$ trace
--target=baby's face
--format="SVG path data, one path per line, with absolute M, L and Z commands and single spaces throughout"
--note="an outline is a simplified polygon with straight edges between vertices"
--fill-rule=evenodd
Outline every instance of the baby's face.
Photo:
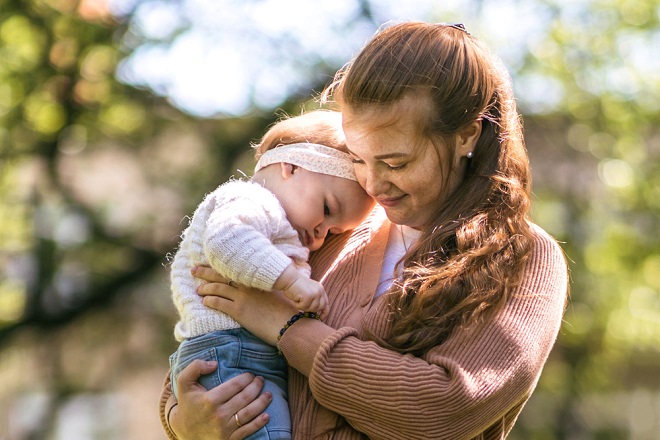
M 289 221 L 298 233 L 301 243 L 312 251 L 319 249 L 328 234 L 338 234 L 355 228 L 362 222 L 373 208 L 374 202 L 357 182 L 342 178 L 313 172 L 298 167 L 289 178 L 283 181 L 273 191 L 280 201 L 287 215 Z

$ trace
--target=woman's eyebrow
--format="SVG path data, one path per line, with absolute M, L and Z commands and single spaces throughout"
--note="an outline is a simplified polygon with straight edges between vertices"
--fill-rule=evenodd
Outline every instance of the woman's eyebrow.
M 407 153 L 399 152 L 394 152 L 390 153 L 382 154 L 374 156 L 374 159 L 379 160 L 397 158 L 407 157 L 408 155 Z M 349 149 L 347 147 L 347 150 L 351 156 L 359 157 Z
M 395 152 L 391 153 L 377 155 L 373 157 L 378 160 L 386 159 L 399 158 L 406 157 L 409 155 L 408 154 L 400 152 Z

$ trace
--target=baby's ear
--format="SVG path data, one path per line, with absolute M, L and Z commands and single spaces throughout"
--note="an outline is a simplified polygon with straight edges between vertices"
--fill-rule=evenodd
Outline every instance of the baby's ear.
M 297 167 L 291 164 L 283 162 L 280 163 L 281 168 L 282 176 L 283 179 L 287 179 L 293 175 L 294 171 Z

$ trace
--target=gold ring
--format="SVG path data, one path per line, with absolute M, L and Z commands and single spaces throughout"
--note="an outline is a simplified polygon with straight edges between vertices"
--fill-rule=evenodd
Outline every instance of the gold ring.
M 234 419 L 236 423 L 236 425 L 240 428 L 242 425 L 239 420 L 238 415 L 236 412 L 234 415 Z

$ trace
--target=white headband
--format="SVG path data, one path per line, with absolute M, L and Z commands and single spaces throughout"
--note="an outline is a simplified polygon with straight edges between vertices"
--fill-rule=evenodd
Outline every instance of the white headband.
M 255 167 L 255 173 L 261 169 L 269 165 L 282 162 L 287 163 L 301 167 L 309 171 L 357 181 L 351 156 L 348 154 L 333 148 L 318 144 L 308 143 L 296 143 L 281 146 L 266 151 L 260 158 Z

